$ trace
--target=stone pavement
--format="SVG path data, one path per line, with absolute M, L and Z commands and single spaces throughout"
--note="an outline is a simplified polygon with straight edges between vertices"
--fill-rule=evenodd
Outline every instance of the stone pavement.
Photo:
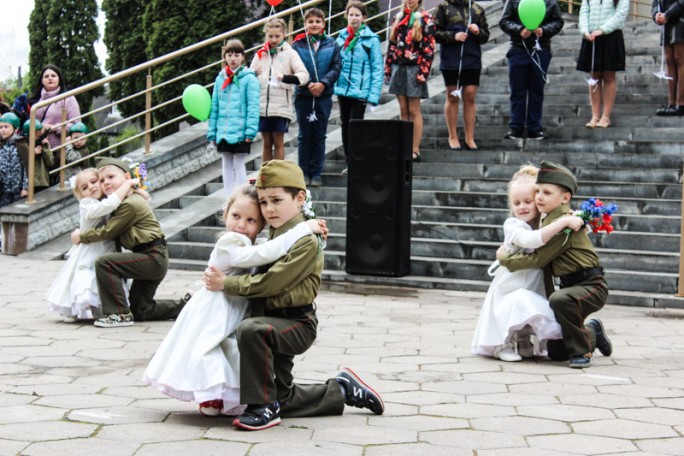
M 0 455 L 62 456 L 235 455 L 405 455 L 458 456 L 607 454 L 684 455 L 684 311 L 613 306 L 600 312 L 616 350 L 611 359 L 597 355 L 590 370 L 572 370 L 561 364 L 537 359 L 511 363 L 470 355 L 469 346 L 483 294 L 449 291 L 355 287 L 325 290 L 317 300 L 320 318 L 319 337 L 314 346 L 296 361 L 296 377 L 301 381 L 321 382 L 344 366 L 351 367 L 384 396 L 386 414 L 378 417 L 359 409 L 348 409 L 343 416 L 284 420 L 281 426 L 257 433 L 233 430 L 227 419 L 200 417 L 194 404 L 169 399 L 139 381 L 147 362 L 172 322 L 151 322 L 120 329 L 100 329 L 86 323 L 66 324 L 49 312 L 42 297 L 63 262 L 43 262 L 0 255 Z M 194 272 L 171 271 L 159 294 L 181 296 L 198 277 Z

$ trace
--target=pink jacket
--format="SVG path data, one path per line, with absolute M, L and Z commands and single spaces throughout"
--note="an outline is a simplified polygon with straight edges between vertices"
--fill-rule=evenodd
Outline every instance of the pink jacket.
M 54 125 L 61 123 L 61 116 L 62 108 L 66 109 L 68 122 L 66 126 L 67 129 L 75 123 L 80 121 L 80 109 L 77 100 L 72 96 L 46 107 L 41 108 L 36 111 L 36 119 L 41 121 L 43 124 Z M 61 143 L 61 127 L 54 127 L 48 135 L 47 138 L 51 148 L 56 149 Z M 41 91 L 41 97 L 39 101 L 43 101 L 51 98 L 59 94 L 60 90 L 59 88 L 53 91 L 49 92 L 43 88 Z

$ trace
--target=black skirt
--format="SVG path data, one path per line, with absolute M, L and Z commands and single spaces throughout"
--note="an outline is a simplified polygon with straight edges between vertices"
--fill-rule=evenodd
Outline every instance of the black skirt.
M 584 72 L 621 71 L 625 71 L 625 48 L 622 30 L 617 30 L 609 34 L 598 36 L 593 43 L 582 38 L 582 41 L 576 69 Z M 594 60 L 592 68 L 592 52 Z

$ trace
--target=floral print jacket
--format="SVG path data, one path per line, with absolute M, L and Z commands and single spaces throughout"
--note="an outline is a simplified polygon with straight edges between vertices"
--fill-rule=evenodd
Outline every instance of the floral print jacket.
M 412 35 L 411 31 L 406 24 L 399 25 L 396 30 L 396 41 L 390 42 L 385 61 L 385 75 L 388 80 L 391 75 L 392 71 L 392 64 L 405 65 L 419 65 L 419 71 L 416 77 L 418 81 L 422 83 L 426 82 L 430 72 L 433 60 L 435 47 L 435 26 L 433 18 L 428 11 L 420 11 L 421 18 L 422 38 L 419 42 L 408 38 L 408 34 Z M 400 21 L 401 17 L 397 17 L 394 21 Z

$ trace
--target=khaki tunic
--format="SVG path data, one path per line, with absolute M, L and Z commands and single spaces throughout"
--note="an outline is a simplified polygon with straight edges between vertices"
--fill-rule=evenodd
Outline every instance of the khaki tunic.
M 314 310 L 292 318 L 264 316 L 262 306 L 252 301 L 253 316 L 244 320 L 236 330 L 240 355 L 240 394 L 242 403 L 255 405 L 279 401 L 283 417 L 298 417 L 342 414 L 344 407 L 344 398 L 337 382 L 333 377 L 323 384 L 300 385 L 295 383 L 292 373 L 294 356 L 302 354 L 312 345 L 316 338 L 318 320 Z M 301 238 L 287 254 L 259 274 L 225 277 L 224 290 L 227 294 L 244 296 L 252 298 L 265 298 L 265 309 L 295 308 L 312 304 L 319 290 L 323 263 L 323 253 L 315 235 Z M 306 219 L 301 214 L 277 229 L 270 228 L 270 238 L 276 238 Z
M 567 234 L 562 232 L 554 237 L 545 245 L 530 254 L 518 253 L 506 255 L 500 260 L 500 264 L 512 271 L 530 268 L 544 268 L 549 303 L 562 330 L 564 346 L 558 346 L 558 341 L 549 341 L 549 356 L 555 359 L 564 359 L 585 355 L 594 351 L 596 340 L 592 327 L 584 325 L 584 321 L 588 315 L 599 310 L 604 306 L 608 296 L 608 287 L 602 275 L 592 277 L 580 283 L 554 291 L 551 275 L 561 277 L 600 266 L 599 260 L 585 229 Z M 561 217 L 571 212 L 570 206 L 562 205 L 549 213 L 542 221 L 542 226 L 546 226 Z

